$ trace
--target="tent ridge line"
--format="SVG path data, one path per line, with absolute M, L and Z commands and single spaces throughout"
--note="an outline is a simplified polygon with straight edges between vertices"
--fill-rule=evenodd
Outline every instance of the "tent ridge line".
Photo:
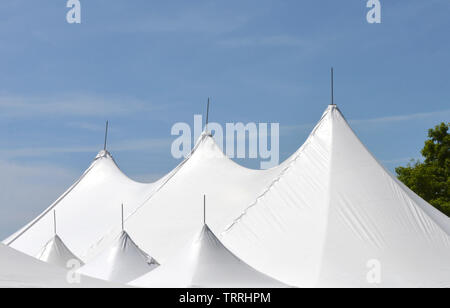
M 159 187 L 152 192 L 148 198 L 147 198 L 126 217 L 123 219 L 125 223 L 129 218 L 133 216 L 145 206 L 160 190 L 164 188 L 167 184 L 178 172 L 187 162 L 192 156 L 196 151 L 200 145 L 208 135 L 203 134 L 200 140 L 199 140 L 194 148 L 188 156 L 173 170 L 164 177 L 163 178 L 164 180 Z M 94 243 L 90 246 L 91 248 L 96 246 L 104 240 L 109 235 L 114 231 L 112 230 L 109 231 L 102 236 Z
M 20 231 L 17 235 L 13 235 L 13 238 L 5 243 L 5 245 L 10 246 L 29 230 L 39 222 L 59 204 L 65 197 L 75 189 L 78 185 L 87 175 L 93 168 L 95 166 L 96 158 L 93 163 L 91 165 L 82 175 L 66 192 L 62 195 L 48 208 L 39 216 L 34 220 L 31 222 Z
M 328 172 L 327 191 L 327 198 L 326 202 L 327 208 L 328 210 L 331 206 L 331 201 L 332 173 L 332 164 L 333 158 L 334 130 L 333 128 L 334 124 L 332 120 L 331 125 L 331 130 L 330 147 L 331 151 L 330 156 Z M 322 265 L 324 261 L 324 253 L 326 246 L 327 241 L 326 240 L 328 232 L 328 228 L 329 224 L 328 225 L 329 217 L 329 212 L 327 211 L 325 227 L 324 237 L 322 242 L 321 249 L 320 263 L 318 264 Z M 318 272 L 317 276 L 317 280 L 315 283 L 319 280 L 322 274 L 323 269 L 320 265 L 320 269 Z M 331 105 L 335 107 L 341 116 L 342 115 L 336 105 Z
M 329 109 L 321 118 L 321 119 L 309 136 L 307 140 L 303 145 L 298 151 L 296 155 L 291 161 L 280 173 L 269 185 L 255 200 L 255 201 L 250 204 L 237 218 L 233 220 L 233 222 L 229 224 L 221 234 L 222 236 L 224 235 L 233 229 L 235 225 L 241 221 L 248 213 L 248 211 L 257 205 L 259 200 L 261 200 L 271 189 L 275 185 L 279 182 L 284 175 L 295 163 L 303 153 L 303 152 L 311 142 L 310 139 L 314 136 L 316 132 L 322 125 L 325 118 L 329 113 Z

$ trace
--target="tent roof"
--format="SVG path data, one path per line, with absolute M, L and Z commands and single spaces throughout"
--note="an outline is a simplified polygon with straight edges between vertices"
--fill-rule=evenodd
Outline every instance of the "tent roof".
M 44 262 L 59 266 L 65 268 L 67 267 L 67 263 L 72 260 L 77 260 L 83 266 L 83 262 L 71 252 L 58 235 L 55 235 L 43 248 L 41 252 L 37 255 L 37 259 L 38 259 Z
M 126 204 L 125 218 L 129 234 L 140 243 L 143 250 L 152 251 L 157 259 L 163 262 L 191 237 L 196 233 L 197 224 L 202 214 L 199 205 L 202 194 L 207 195 L 210 202 L 216 205 L 209 209 L 209 221 L 212 229 L 219 232 L 259 194 L 263 191 L 288 163 L 289 159 L 277 167 L 267 170 L 251 170 L 238 165 L 227 157 L 209 134 L 203 132 L 190 156 L 171 172 L 155 183 L 143 184 L 132 181 L 121 172 L 109 152 L 102 150 L 80 179 L 51 206 L 32 222 L 3 242 L 30 255 L 35 255 L 53 236 L 53 222 L 51 211 L 57 209 L 59 224 L 58 231 L 73 252 L 87 262 L 101 251 L 107 248 L 121 232 L 119 217 L 120 203 Z
M 118 287 L 122 285 L 108 283 L 98 280 L 82 276 L 80 284 L 69 284 L 67 281 L 67 272 L 59 267 L 42 262 L 34 258 L 28 256 L 4 245 L 0 243 L 0 288 L 8 287 L 15 288 L 88 288 L 97 287 L 101 288 Z
M 142 248 L 153 252 L 155 258 L 163 264 L 192 238 L 198 231 L 198 222 L 203 221 L 203 208 L 201 207 L 203 195 L 207 195 L 208 205 L 208 224 L 213 231 L 220 232 L 238 215 L 244 210 L 247 205 L 266 189 L 274 178 L 278 176 L 286 165 L 286 162 L 274 168 L 267 170 L 253 170 L 245 168 L 237 164 L 224 155 L 221 149 L 209 135 L 203 133 L 191 155 L 177 168 L 172 172 L 170 178 L 134 215 L 130 215 L 127 219 L 127 231 L 140 243 Z
M 120 230 L 120 205 L 124 202 L 126 211 L 125 215 L 129 215 L 151 195 L 158 186 L 159 182 L 147 184 L 135 182 L 122 173 L 109 152 L 101 151 L 90 166 L 78 180 L 45 211 L 29 224 L 4 241 L 5 244 L 30 255 L 37 255 L 42 247 L 53 238 L 54 233 L 53 224 L 53 209 L 58 211 L 58 234 L 62 236 L 73 252 L 87 261 L 91 258 L 91 254 L 97 254 L 96 245 L 98 241 L 104 234 L 116 229 Z
M 367 262 L 373 259 L 380 260 L 384 267 L 383 286 L 449 286 L 449 219 L 413 193 L 382 167 L 358 139 L 336 106 L 330 106 L 303 146 L 289 159 L 277 167 L 263 171 L 246 169 L 229 160 L 208 134 L 203 134 L 189 157 L 170 173 L 154 184 L 143 184 L 132 181 L 121 172 L 108 152 L 101 152 L 88 170 L 69 190 L 38 218 L 6 241 L 15 248 L 33 255 L 53 236 L 50 211 L 57 207 L 60 226 L 59 230 L 72 251 L 87 261 L 93 256 L 110 245 L 121 232 L 118 216 L 120 203 L 126 203 L 127 230 L 145 251 L 152 251 L 156 259 L 164 263 L 197 232 L 198 222 L 202 220 L 201 196 L 206 193 L 209 203 L 215 205 L 208 208 L 208 221 L 211 229 L 217 233 L 226 229 L 222 241 L 243 260 L 258 270 L 290 285 L 301 286 L 366 286 Z
M 82 274 L 104 280 L 122 283 L 127 283 L 145 274 L 159 266 L 158 262 L 148 255 L 137 246 L 125 231 L 124 231 L 112 246 L 103 252 L 97 257 L 81 268 L 78 272 Z
M 131 283 L 133 285 L 143 287 L 206 287 L 211 288 L 215 287 L 220 288 L 236 287 L 240 288 L 245 287 L 284 287 L 285 285 L 263 274 L 258 272 L 243 262 L 227 249 L 212 232 L 206 224 L 202 230 L 190 245 L 180 252 L 170 261 L 154 271 L 147 274 Z
M 261 195 L 248 206 L 223 233 L 223 241 L 244 260 L 256 268 L 284 282 L 297 286 L 355 286 L 359 287 L 382 286 L 391 287 L 450 286 L 450 220 L 403 185 L 381 165 L 358 139 L 337 107 L 333 105 L 328 107 L 320 121 L 287 170 Z M 379 284 L 371 284 L 367 278 L 374 263 L 381 266 L 381 280 Z

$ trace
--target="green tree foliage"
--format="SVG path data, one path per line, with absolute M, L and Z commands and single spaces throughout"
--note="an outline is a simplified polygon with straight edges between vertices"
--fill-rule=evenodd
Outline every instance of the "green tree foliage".
M 450 138 L 449 131 L 450 123 L 442 123 L 434 128 L 429 130 L 428 135 L 428 139 L 425 143 L 425 145 L 421 152 L 424 158 L 424 162 L 418 161 L 413 161 L 405 167 L 400 167 L 396 168 L 396 172 L 400 180 L 425 200 L 450 217 Z

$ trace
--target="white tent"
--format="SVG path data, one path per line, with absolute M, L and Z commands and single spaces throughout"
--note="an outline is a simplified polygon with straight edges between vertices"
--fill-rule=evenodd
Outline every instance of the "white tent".
M 208 209 L 208 225 L 217 235 L 260 194 L 269 186 L 272 180 L 278 176 L 289 162 L 288 160 L 279 166 L 268 170 L 251 170 L 238 165 L 226 156 L 210 135 L 203 133 L 190 156 L 177 168 L 171 174 L 170 179 L 133 215 L 127 217 L 127 230 L 134 239 L 141 244 L 141 248 L 147 251 L 152 251 L 154 257 L 163 264 L 198 233 L 198 222 L 202 221 L 203 213 L 201 205 L 202 197 L 205 193 L 211 205 Z
M 142 287 L 162 287 L 185 288 L 246 288 L 279 287 L 286 287 L 285 285 L 263 274 L 258 272 L 243 262 L 226 248 L 205 224 L 202 230 L 189 246 L 180 252 L 170 261 L 159 268 L 139 278 L 131 283 L 131 285 Z
M 201 220 L 202 210 L 198 205 L 203 194 L 207 194 L 210 201 L 214 206 L 209 209 L 209 224 L 214 231 L 220 232 L 258 195 L 276 178 L 287 164 L 289 160 L 277 167 L 269 170 L 250 170 L 237 164 L 224 155 L 220 148 L 209 134 L 203 133 L 190 156 L 171 172 L 160 180 L 152 184 L 143 184 L 132 181 L 121 172 L 108 152 L 102 151 L 90 167 L 78 181 L 48 209 L 34 221 L 5 241 L 13 247 L 33 256 L 53 236 L 51 211 L 57 208 L 59 225 L 58 230 L 64 237 L 65 242 L 75 254 L 83 258 L 87 263 L 111 244 L 122 231 L 117 219 L 117 209 L 119 204 L 124 203 L 128 205 L 125 217 L 128 232 L 144 251 L 151 251 L 159 262 L 163 263 L 197 233 L 197 222 Z
M 246 262 L 257 269 L 281 281 L 296 286 L 319 287 L 450 287 L 450 220 L 415 194 L 383 168 L 359 140 L 335 105 L 330 105 L 319 123 L 283 174 L 240 215 L 234 221 L 223 234 L 222 240 Z
M 82 276 L 80 278 L 80 283 L 69 283 L 67 277 L 73 277 L 66 271 L 59 267 L 42 262 L 6 246 L 0 243 L 0 288 L 91 288 L 120 287 L 120 285 L 112 284 L 91 278 Z
M 304 145 L 291 157 L 279 166 L 265 171 L 245 169 L 226 157 L 208 134 L 202 135 L 191 155 L 169 174 L 154 184 L 142 184 L 131 181 L 120 171 L 109 153 L 101 152 L 86 173 L 53 205 L 34 221 L 6 241 L 19 250 L 34 255 L 52 236 L 50 210 L 58 208 L 60 229 L 68 246 L 86 261 L 111 244 L 121 232 L 117 219 L 117 205 L 123 202 L 127 204 L 127 230 L 144 251 L 152 251 L 153 256 L 163 264 L 195 235 L 202 212 L 199 205 L 201 195 L 207 194 L 212 206 L 209 210 L 209 225 L 216 234 L 226 231 L 221 239 L 240 258 L 256 269 L 290 285 L 299 286 L 367 286 L 367 265 L 380 260 L 383 286 L 449 285 L 449 219 L 417 196 L 392 176 L 378 163 L 357 138 L 337 108 L 331 105 Z
M 77 271 L 82 274 L 100 279 L 120 283 L 127 283 L 151 271 L 159 266 L 158 262 L 143 251 L 137 246 L 124 230 L 120 236 L 114 244 Z
M 69 261 L 73 261 L 73 260 L 77 261 L 81 265 L 83 265 L 83 262 L 73 254 L 70 250 L 64 243 L 58 235 L 55 235 L 44 247 L 41 252 L 37 255 L 37 259 L 41 260 L 41 261 L 62 267 L 66 268 Z
M 109 152 L 101 151 L 90 166 L 78 180 L 46 210 L 33 221 L 4 241 L 4 243 L 31 256 L 37 255 L 44 245 L 54 237 L 53 226 L 53 211 L 58 210 L 58 233 L 64 237 L 65 242 L 74 254 L 88 261 L 92 255 L 97 254 L 96 244 L 101 237 L 113 230 L 116 235 L 120 233 L 120 224 L 118 218 L 118 210 L 121 203 L 127 203 L 127 216 L 131 213 L 147 199 L 154 191 L 160 183 L 144 184 L 133 181 L 121 172 Z M 106 246 L 110 243 L 101 243 Z

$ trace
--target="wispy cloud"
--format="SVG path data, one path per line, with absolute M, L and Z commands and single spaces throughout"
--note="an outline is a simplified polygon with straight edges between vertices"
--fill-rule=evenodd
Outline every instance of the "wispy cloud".
M 2 110 L 0 117 L 26 117 L 39 115 L 54 116 L 86 116 L 90 117 L 99 116 L 114 116 L 127 115 L 139 112 L 155 110 L 155 108 L 151 103 L 131 98 L 109 98 L 92 95 L 81 95 L 77 94 L 73 95 L 66 94 L 57 97 L 53 96 L 49 97 L 36 97 L 8 96 L 6 95 L 0 96 L 0 109 Z
M 365 124 L 371 124 L 369 123 L 380 124 L 394 122 L 411 121 L 420 119 L 435 118 L 445 118 L 450 119 L 450 109 L 446 110 L 431 112 L 417 113 L 400 115 L 379 117 L 368 119 L 359 119 L 349 120 L 349 123 L 354 125 Z
M 65 147 L 38 147 L 6 149 L 0 149 L 0 158 L 8 158 L 31 157 L 38 157 L 51 155 L 65 153 L 83 153 L 90 152 L 94 153 L 99 151 L 99 147 L 89 146 L 69 146 Z
M 438 119 L 438 120 L 450 118 L 450 109 L 440 111 L 419 113 L 407 114 L 402 115 L 388 116 L 366 119 L 354 119 L 348 120 L 350 125 L 378 124 L 382 124 L 400 122 L 404 122 L 417 120 L 422 119 Z M 280 135 L 288 135 L 302 133 L 306 133 L 311 132 L 315 125 L 314 123 L 308 123 L 304 124 L 280 125 Z M 410 158 L 406 158 L 400 162 L 405 162 L 405 159 L 409 161 Z
M 302 47 L 306 47 L 310 46 L 309 43 L 299 37 L 287 35 L 273 35 L 275 36 L 252 37 L 244 37 L 223 39 L 218 41 L 217 44 L 223 47 L 227 47 L 234 48 L 238 47 L 259 46 L 282 46 L 287 47 L 291 46 L 296 47 L 300 46 Z
M 67 126 L 94 132 L 103 132 L 105 129 L 105 125 L 96 124 L 87 122 L 70 122 L 66 124 L 68 125 Z
M 170 34 L 177 33 L 197 33 L 214 35 L 228 33 L 238 29 L 247 23 L 250 18 L 249 13 L 226 12 L 228 11 L 218 8 L 215 3 L 209 2 L 204 5 L 194 5 L 191 2 L 188 7 L 184 6 L 180 6 L 176 9 L 171 8 L 169 11 L 160 10 L 156 13 L 150 10 L 143 16 L 141 16 L 117 23 L 113 23 L 108 26 L 110 30 L 116 33 L 166 33 Z
M 173 138 L 151 138 L 147 139 L 139 139 L 122 141 L 112 145 L 112 151 L 144 151 L 159 152 L 166 149 L 170 150 L 171 143 L 173 142 Z
M 0 158 L 7 158 L 9 159 L 22 157 L 40 157 L 64 153 L 96 153 L 101 149 L 97 146 L 63 146 L 59 147 L 40 147 L 24 148 L 4 149 L 0 149 Z M 162 138 L 158 139 L 135 139 L 118 141 L 110 145 L 111 152 L 141 151 L 155 153 L 160 153 L 165 150 L 170 151 L 170 146 L 173 140 L 169 138 Z
M 405 157 L 401 158 L 391 159 L 381 160 L 380 162 L 386 165 L 393 165 L 404 164 L 408 163 L 412 160 L 416 161 L 422 159 L 419 157 Z
M 280 135 L 290 135 L 294 133 L 305 133 L 309 132 L 313 129 L 315 124 L 311 123 L 307 124 L 289 125 L 284 125 L 280 126 Z

